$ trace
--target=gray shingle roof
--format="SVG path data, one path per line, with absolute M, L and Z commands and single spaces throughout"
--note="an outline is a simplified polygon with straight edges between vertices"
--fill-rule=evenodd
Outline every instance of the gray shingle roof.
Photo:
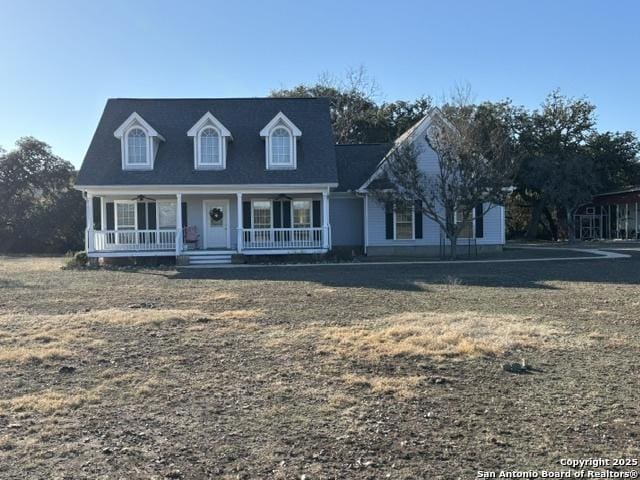
M 269 183 L 288 184 L 337 183 L 338 179 L 328 100 L 323 98 L 248 98 L 244 99 L 110 99 L 107 103 L 78 175 L 76 184 L 85 186 L 116 185 L 145 185 L 262 184 Z M 114 132 L 133 112 L 137 112 L 166 140 L 159 145 L 153 171 L 122 171 L 121 160 L 121 141 L 114 136 Z M 187 136 L 187 132 L 208 110 L 231 131 L 234 140 L 228 144 L 226 170 L 194 170 L 193 138 Z M 280 110 L 303 132 L 297 144 L 297 170 L 265 170 L 265 143 L 258 133 Z
M 368 144 L 336 145 L 336 158 L 338 170 L 339 185 L 335 191 L 355 191 L 373 174 L 377 166 L 392 146 L 392 143 L 381 143 L 377 144 Z

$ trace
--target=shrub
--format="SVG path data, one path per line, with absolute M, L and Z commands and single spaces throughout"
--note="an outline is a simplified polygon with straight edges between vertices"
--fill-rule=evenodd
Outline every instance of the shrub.
M 70 251 L 65 255 L 66 259 L 66 267 L 82 267 L 88 265 L 88 254 L 84 251 L 74 252 Z

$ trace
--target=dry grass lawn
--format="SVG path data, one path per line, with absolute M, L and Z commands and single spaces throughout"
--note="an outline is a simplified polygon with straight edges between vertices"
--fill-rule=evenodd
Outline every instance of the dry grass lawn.
M 170 269 L 60 270 L 61 258 L 0 257 L 0 478 L 161 478 L 282 479 L 473 478 L 477 469 L 559 469 L 560 458 L 638 458 L 640 425 L 637 384 L 640 373 L 639 255 L 631 259 L 521 264 L 312 267 L 175 271 Z M 504 371 L 503 365 L 524 360 L 533 369 L 521 375 Z

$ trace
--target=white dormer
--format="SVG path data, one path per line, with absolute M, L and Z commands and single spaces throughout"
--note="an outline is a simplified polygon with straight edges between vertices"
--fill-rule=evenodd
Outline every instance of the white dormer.
M 160 141 L 165 139 L 138 114 L 134 111 L 114 133 L 115 137 L 121 140 L 122 169 L 126 170 L 152 170 L 158 146 Z
M 233 140 L 231 133 L 226 127 L 208 111 L 187 133 L 187 135 L 194 138 L 194 168 L 202 170 L 211 169 L 224 169 L 226 166 L 227 141 Z
M 296 169 L 297 163 L 296 140 L 301 136 L 301 132 L 281 111 L 260 131 L 260 136 L 265 139 L 266 164 L 266 169 Z

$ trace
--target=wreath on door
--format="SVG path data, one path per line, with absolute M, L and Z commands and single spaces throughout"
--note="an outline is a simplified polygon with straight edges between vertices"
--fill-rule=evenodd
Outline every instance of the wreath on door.
M 218 222 L 222 220 L 223 218 L 223 211 L 219 208 L 215 208 L 211 209 L 209 213 L 210 217 L 213 221 Z

